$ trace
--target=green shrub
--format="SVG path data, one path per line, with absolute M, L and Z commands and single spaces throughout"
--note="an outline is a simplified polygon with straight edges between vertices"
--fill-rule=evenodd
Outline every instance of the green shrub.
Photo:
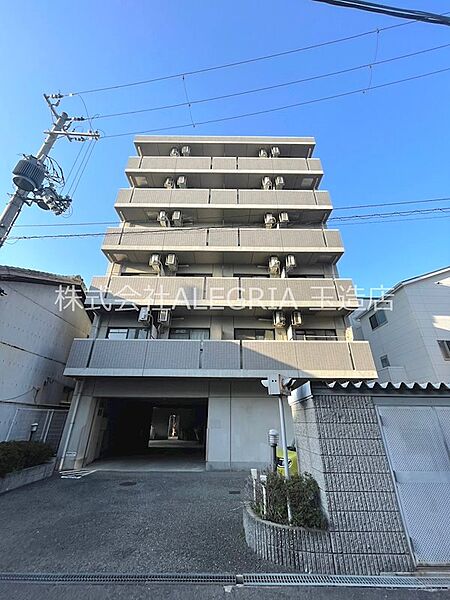
M 324 529 L 328 526 L 322 509 L 318 484 L 310 474 L 292 475 L 289 481 L 285 480 L 283 476 L 276 472 L 267 472 L 266 491 L 267 500 L 266 505 L 266 514 L 263 513 L 263 506 L 262 487 L 259 483 L 257 488 L 256 501 L 253 502 L 253 508 L 258 515 L 270 521 L 281 524 L 288 525 L 287 501 L 288 497 L 291 507 L 292 525 L 308 528 L 317 528 Z
M 10 442 L 0 442 L 0 477 L 4 477 L 8 473 L 48 462 L 54 454 L 53 449 L 47 444 L 39 442 L 25 441 L 12 441 Z

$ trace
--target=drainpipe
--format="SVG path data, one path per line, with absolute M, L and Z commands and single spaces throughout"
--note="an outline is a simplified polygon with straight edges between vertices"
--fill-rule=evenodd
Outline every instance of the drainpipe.
M 73 396 L 74 397 L 73 404 L 73 411 L 71 405 L 71 414 L 72 414 L 64 444 L 60 462 L 58 471 L 64 470 L 63 469 L 67 451 L 69 445 L 75 422 L 79 406 L 80 398 L 83 390 L 84 384 L 84 378 L 82 381 L 78 380 L 77 379 Z

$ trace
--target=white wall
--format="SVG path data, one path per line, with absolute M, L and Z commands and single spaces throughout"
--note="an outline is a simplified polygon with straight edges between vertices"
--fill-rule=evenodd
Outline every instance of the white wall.
M 450 338 L 450 277 L 446 277 L 441 274 L 404 285 L 395 292 L 392 301 L 392 311 L 386 310 L 387 322 L 372 331 L 369 319 L 373 311 L 362 316 L 360 322 L 362 337 L 370 343 L 376 366 L 380 373 L 380 381 L 440 381 L 450 382 L 450 361 L 445 360 L 437 341 Z M 380 359 L 382 355 L 387 355 L 392 368 L 382 370 Z
M 86 337 L 90 329 L 90 321 L 84 309 L 77 307 L 73 311 L 69 308 L 60 312 L 55 304 L 57 285 L 47 285 L 36 283 L 1 281 L 1 287 L 7 293 L 0 298 L 0 441 L 5 438 L 15 418 L 29 420 L 31 413 L 25 411 L 25 407 L 33 409 L 58 406 L 64 398 L 63 392 L 64 386 L 73 388 L 74 381 L 63 376 L 64 366 L 74 337 Z M 16 423 L 16 430 L 21 431 L 20 423 Z M 21 435 L 21 439 L 29 433 L 27 424 L 27 431 Z

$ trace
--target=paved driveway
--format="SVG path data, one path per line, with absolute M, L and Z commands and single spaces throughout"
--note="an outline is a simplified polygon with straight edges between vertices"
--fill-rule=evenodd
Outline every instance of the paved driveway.
M 242 473 L 221 473 L 209 472 L 187 473 L 136 473 L 96 472 L 78 480 L 55 477 L 0 496 L 0 571 L 43 572 L 97 572 L 260 572 L 286 570 L 258 558 L 246 545 L 241 524 L 243 494 L 229 494 L 235 491 L 243 491 L 246 475 Z

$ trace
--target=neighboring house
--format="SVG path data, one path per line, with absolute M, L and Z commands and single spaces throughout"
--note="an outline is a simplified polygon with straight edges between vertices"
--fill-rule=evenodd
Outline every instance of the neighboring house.
M 0 441 L 30 439 L 47 442 L 57 449 L 69 408 L 74 382 L 62 374 L 72 342 L 75 337 L 85 337 L 89 334 L 91 322 L 83 306 L 84 294 L 83 280 L 79 277 L 68 277 L 37 271 L 0 265 Z
M 311 157 L 315 145 L 314 138 L 232 137 L 138 137 L 134 140 L 138 156 L 130 157 L 126 170 L 130 188 L 120 190 L 115 206 L 122 223 L 108 230 L 101 249 L 111 263 L 105 276 L 94 278 L 86 302 L 96 310 L 93 339 L 74 341 L 65 373 L 78 379 L 65 447 L 64 468 L 78 468 L 98 458 L 121 454 L 142 454 L 169 441 L 183 453 L 183 442 L 197 443 L 207 469 L 241 469 L 268 464 L 267 431 L 279 424 L 277 402 L 260 383 L 270 374 L 279 373 L 298 379 L 355 380 L 377 377 L 367 342 L 354 342 L 344 317 L 358 305 L 351 280 L 340 279 L 335 265 L 345 250 L 338 230 L 326 228 L 332 208 L 328 192 L 317 190 L 323 174 L 320 160 Z M 288 421 L 288 441 L 293 438 L 292 419 Z
M 355 338 L 369 341 L 378 372 L 379 381 L 408 382 L 450 382 L 450 266 L 433 272 L 402 281 L 386 293 L 385 309 L 373 301 L 351 315 L 350 321 L 353 326 Z

